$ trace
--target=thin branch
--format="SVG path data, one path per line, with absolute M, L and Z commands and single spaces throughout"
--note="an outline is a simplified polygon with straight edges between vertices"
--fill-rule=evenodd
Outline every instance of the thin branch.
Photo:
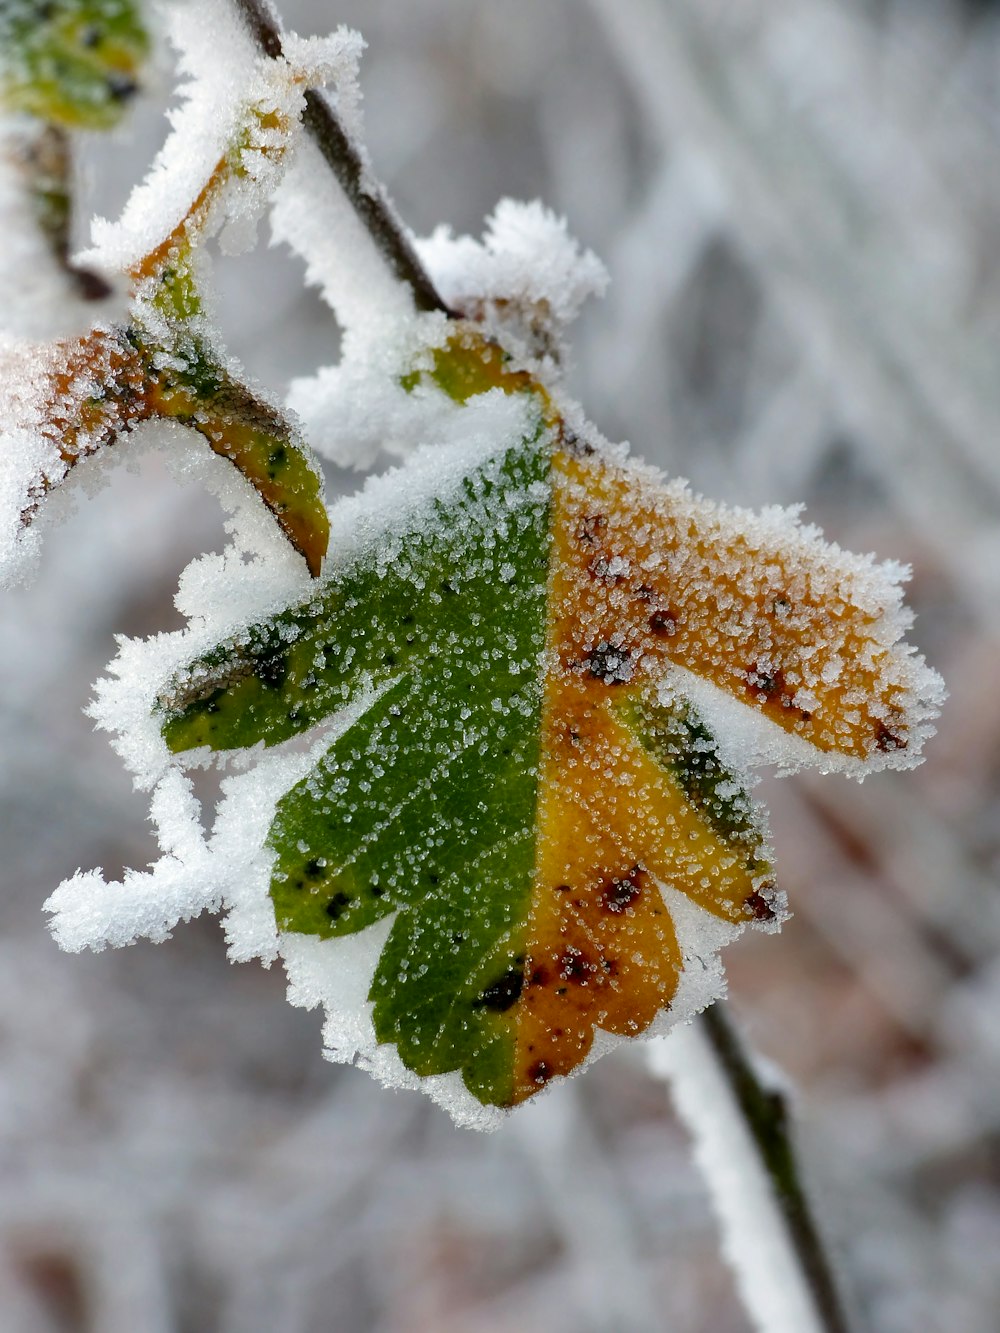
M 782 1092 L 762 1081 L 721 1004 L 717 1002 L 690 1026 L 672 1034 L 666 1042 L 650 1049 L 650 1065 L 656 1073 L 670 1075 L 677 1110 L 695 1139 L 697 1161 L 707 1181 L 722 1224 L 726 1257 L 734 1270 L 743 1301 L 760 1333 L 850 1333 L 850 1327 L 826 1251 L 806 1196 L 792 1136 L 787 1101 Z
M 832 1269 L 805 1193 L 792 1136 L 787 1099 L 781 1091 L 762 1082 L 752 1064 L 745 1046 L 731 1024 L 723 1004 L 715 1003 L 703 1014 L 700 1020 L 756 1145 L 763 1165 L 769 1177 L 793 1244 L 826 1327 L 833 1333 L 847 1333 L 849 1328 Z
M 361 150 L 351 139 L 329 99 L 322 91 L 311 89 L 306 92 L 303 124 L 335 176 L 384 259 L 397 278 L 410 286 L 417 309 L 454 314 L 440 295 L 418 256 L 404 226 L 380 184 L 373 183 Z M 268 0 L 234 0 L 262 52 L 273 59 L 282 54 L 281 24 Z

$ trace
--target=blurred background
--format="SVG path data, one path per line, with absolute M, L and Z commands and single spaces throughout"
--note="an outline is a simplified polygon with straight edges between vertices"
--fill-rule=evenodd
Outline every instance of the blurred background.
M 1000 6 L 936 0 L 283 0 L 287 24 L 309 33 L 346 21 L 369 39 L 362 80 L 370 150 L 404 217 L 419 234 L 443 221 L 476 234 L 499 196 L 542 197 L 607 264 L 613 285 L 578 325 L 573 380 L 598 426 L 712 497 L 749 504 L 801 502 L 835 542 L 912 563 L 916 640 L 954 692 L 921 770 L 852 784 L 842 777 L 765 780 L 783 882 L 795 915 L 780 937 L 745 938 L 727 953 L 732 1012 L 757 1049 L 792 1080 L 808 1184 L 862 1330 L 891 1333 L 995 1333 L 1000 1324 L 1000 746 L 1000 372 Z M 81 711 L 120 634 L 177 627 L 171 596 L 186 561 L 224 539 L 216 502 L 173 481 L 155 460 L 126 469 L 49 539 L 39 581 L 0 602 L 0 822 L 0 1328 L 11 1333 L 555 1333 L 748 1333 L 705 1194 L 665 1087 L 647 1073 L 639 1051 L 618 1052 L 487 1137 L 458 1129 L 422 1096 L 384 1091 L 362 1073 L 320 1060 L 320 1016 L 287 1007 L 278 970 L 230 966 L 211 918 L 180 928 L 171 942 L 90 957 L 59 954 L 39 908 L 54 886 L 78 867 L 143 865 L 156 854 L 139 797 Z M 338 330 L 288 253 L 266 249 L 217 266 L 227 345 L 271 389 L 336 357 Z M 171 69 L 167 57 L 125 134 L 84 147 L 82 211 L 114 215 L 163 138 Z

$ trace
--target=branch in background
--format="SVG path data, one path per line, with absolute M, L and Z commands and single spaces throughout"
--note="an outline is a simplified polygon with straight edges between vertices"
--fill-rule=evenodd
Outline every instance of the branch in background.
M 319 149 L 386 262 L 397 277 L 411 288 L 415 304 L 419 310 L 454 314 L 441 297 L 417 255 L 406 231 L 380 184 L 373 184 L 360 149 L 349 137 L 328 97 L 321 91 L 311 89 L 306 92 L 303 125 Z M 273 59 L 282 54 L 281 26 L 267 0 L 234 0 L 262 52 Z
M 670 1077 L 677 1111 L 695 1140 L 696 1158 L 708 1184 L 722 1226 L 724 1252 L 733 1269 L 744 1304 L 759 1333 L 848 1333 L 850 1328 L 825 1249 L 804 1192 L 783 1092 L 764 1083 L 718 1002 L 692 1024 L 650 1048 L 649 1064 L 655 1073 Z
M 61 269 L 71 277 L 82 300 L 88 301 L 104 299 L 111 294 L 111 287 L 103 277 L 94 271 L 74 265 L 71 256 L 72 189 L 72 152 L 70 134 L 64 126 L 25 117 L 7 128 L 3 148 L 22 177 L 22 187 L 32 206 L 36 224 L 47 242 L 52 256 Z

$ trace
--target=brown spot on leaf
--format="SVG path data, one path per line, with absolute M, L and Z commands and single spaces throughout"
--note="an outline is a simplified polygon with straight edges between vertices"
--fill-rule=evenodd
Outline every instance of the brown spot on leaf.
M 642 881 L 645 873 L 640 866 L 636 864 L 626 877 L 612 880 L 601 887 L 599 900 L 603 910 L 615 914 L 621 914 L 632 908 L 642 891 Z
M 597 965 L 591 960 L 577 947 L 570 945 L 563 952 L 559 959 L 558 965 L 560 978 L 565 981 L 586 985 L 598 971 Z
M 650 614 L 648 622 L 650 632 L 659 637 L 671 637 L 677 632 L 677 619 L 668 611 L 658 609 Z
M 894 732 L 882 722 L 877 722 L 876 727 L 876 748 L 883 753 L 905 750 L 907 746 L 907 739 Z
M 756 921 L 761 922 L 774 920 L 776 915 L 774 909 L 760 891 L 754 890 L 746 899 L 744 905 L 748 913 Z
M 616 645 L 610 642 L 602 642 L 595 646 L 588 655 L 584 664 L 590 675 L 608 685 L 625 684 L 631 680 L 635 671 L 635 664 L 632 651 L 626 647 Z
M 582 516 L 573 533 L 576 539 L 589 545 L 596 545 L 607 526 L 607 516 L 598 513 Z

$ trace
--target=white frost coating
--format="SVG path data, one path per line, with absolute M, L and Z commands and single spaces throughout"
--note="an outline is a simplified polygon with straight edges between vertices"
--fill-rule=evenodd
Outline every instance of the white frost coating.
M 219 909 L 224 881 L 219 875 L 223 863 L 213 863 L 200 835 L 198 807 L 189 782 L 178 770 L 171 770 L 158 785 L 151 799 L 151 818 L 165 853 L 149 872 L 127 871 L 122 883 L 106 883 L 99 871 L 81 872 L 59 886 L 43 906 L 53 915 L 52 930 L 59 946 L 71 952 L 132 944 L 140 937 L 162 942 L 178 922 L 192 919 L 206 909 Z
M 287 405 L 301 421 L 315 449 L 343 467 L 370 468 L 384 455 L 406 457 L 453 408 L 439 391 L 422 386 L 407 394 L 399 380 L 420 363 L 421 352 L 442 342 L 446 317 L 439 314 L 415 315 L 408 287 L 395 281 L 338 185 L 314 163 L 316 148 L 303 142 L 275 197 L 272 219 L 275 240 L 286 242 L 307 260 L 307 279 L 319 286 L 345 328 L 340 363 L 291 382 Z M 453 236 L 448 228 L 439 228 L 432 237 L 414 243 L 447 304 L 503 326 L 506 340 L 524 361 L 552 378 L 558 366 L 550 354 L 558 348 L 562 331 L 588 296 L 604 292 L 608 274 L 591 251 L 583 251 L 568 233 L 564 222 L 536 201 L 527 205 L 504 199 L 489 220 L 483 241 Z
M 22 517 L 24 510 L 40 479 L 50 475 L 58 475 L 61 469 L 57 450 L 43 439 L 27 430 L 15 428 L 0 430 L 0 574 L 0 587 L 12 587 L 27 581 L 33 572 L 39 556 L 41 536 L 37 525 L 24 526 Z
M 446 501 L 459 488 L 467 475 L 528 437 L 536 428 L 539 408 L 533 399 L 509 395 L 498 389 L 479 396 L 441 419 L 443 426 L 417 447 L 404 465 L 369 479 L 359 493 L 343 500 L 331 509 L 330 564 L 331 571 L 340 559 L 348 559 L 361 547 L 378 543 L 388 550 L 396 533 L 435 498 Z
M 537 200 L 525 204 L 505 197 L 489 218 L 482 242 L 467 236 L 455 237 L 448 226 L 438 227 L 430 237 L 417 242 L 418 251 L 447 303 L 461 310 L 478 301 L 509 301 L 525 308 L 543 305 L 558 328 L 572 322 L 586 298 L 603 295 L 609 279 L 605 267 L 592 251 L 582 249 L 568 231 L 566 222 Z
M 651 1044 L 648 1051 L 649 1068 L 658 1076 L 670 1080 L 676 1108 L 694 1140 L 696 1160 L 708 1184 L 722 1229 L 724 1254 L 733 1269 L 744 1304 L 758 1333 L 824 1333 L 825 1327 L 792 1249 L 790 1239 L 768 1178 L 760 1163 L 758 1150 L 735 1103 L 728 1082 L 720 1070 L 709 1041 L 696 1023 L 679 1028 L 668 1039 Z
M 0 334 L 0 587 L 10 587 L 27 580 L 37 560 L 41 537 L 36 525 L 25 526 L 23 518 L 26 508 L 65 473 L 65 466 L 55 445 L 46 439 L 39 431 L 39 411 L 35 399 L 38 384 L 49 371 L 50 356 L 45 346 L 13 341 Z
M 438 317 L 424 317 L 420 320 L 391 324 L 368 352 L 355 356 L 353 336 L 349 355 L 337 366 L 322 369 L 314 376 L 293 381 L 287 401 L 289 409 L 302 421 L 304 430 L 316 450 L 340 466 L 368 470 L 382 458 L 409 458 L 414 452 L 436 442 L 447 447 L 477 429 L 476 420 L 485 399 L 493 404 L 488 410 L 501 415 L 500 397 L 513 398 L 497 390 L 459 405 L 432 384 L 421 383 L 408 393 L 400 381 L 438 339 Z
M 823 773 L 842 773 L 859 781 L 874 773 L 888 768 L 901 769 L 916 767 L 922 762 L 921 746 L 935 731 L 933 722 L 946 695 L 941 677 L 920 660 L 912 663 L 910 687 L 913 696 L 907 712 L 911 740 L 906 750 L 875 751 L 864 758 L 820 750 L 804 738 L 785 730 L 765 715 L 705 679 L 681 667 L 672 667 L 668 679 L 674 689 L 689 699 L 717 740 L 720 755 L 727 765 L 740 771 L 773 765 L 779 776 L 788 776 L 808 767 Z
M 397 321 L 414 319 L 414 307 L 409 287 L 394 278 L 369 233 L 312 141 L 304 137 L 273 198 L 271 221 L 274 243 L 286 243 L 306 261 L 306 280 L 319 289 L 349 335 L 362 336 L 364 346 L 378 346 L 382 334 L 391 334 Z
M 164 6 L 168 33 L 179 54 L 179 71 L 188 80 L 179 86 L 184 102 L 169 114 L 172 131 L 143 182 L 134 190 L 117 222 L 95 217 L 92 224 L 92 247 L 80 261 L 127 272 L 171 233 L 183 219 L 236 136 L 246 130 L 248 107 L 296 120 L 301 113 L 305 84 L 318 85 L 332 79 L 352 84 L 363 41 L 345 28 L 325 39 L 289 39 L 282 59 L 263 57 L 230 0 L 173 0 Z M 247 177 L 231 186 L 213 225 L 232 224 L 226 249 L 238 250 L 253 240 L 256 215 L 280 177 L 281 165 L 266 151 L 242 154 Z M 257 126 L 253 131 L 252 146 L 265 149 L 283 147 L 283 132 Z

